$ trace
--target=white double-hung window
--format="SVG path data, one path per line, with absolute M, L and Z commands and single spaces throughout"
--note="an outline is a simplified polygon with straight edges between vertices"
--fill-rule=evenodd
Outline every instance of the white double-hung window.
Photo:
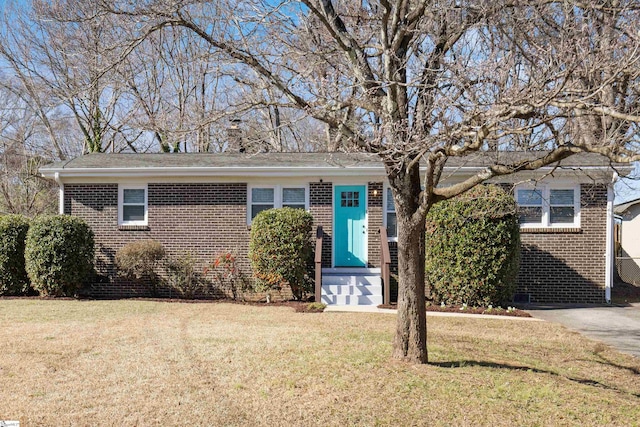
M 250 193 L 250 218 L 253 219 L 259 212 L 270 209 L 275 207 L 275 189 L 266 187 L 264 188 L 251 188 Z
M 387 236 L 392 240 L 397 238 L 397 222 L 394 202 L 391 188 L 386 187 L 384 204 L 385 208 L 385 225 L 387 229 Z
M 248 195 L 248 216 L 247 220 L 249 225 L 253 219 L 261 211 L 273 208 L 287 207 L 304 209 L 308 209 L 308 195 L 307 188 L 303 186 L 280 185 L 266 186 L 260 186 L 256 185 L 249 188 Z
M 519 211 L 519 221 L 522 227 L 569 227 L 576 228 L 580 227 L 580 185 L 564 185 L 542 184 L 535 186 L 520 186 L 516 188 L 515 193 Z
M 287 187 L 282 187 L 282 207 L 288 207 L 295 208 L 306 209 L 306 188 L 296 187 L 291 188 Z
M 119 225 L 147 225 L 148 221 L 147 185 L 120 185 L 118 197 L 118 220 Z

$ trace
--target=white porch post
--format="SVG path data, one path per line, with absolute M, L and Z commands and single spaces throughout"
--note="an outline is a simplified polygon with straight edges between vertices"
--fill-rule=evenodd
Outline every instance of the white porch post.
M 59 173 L 57 171 L 55 174 L 55 181 L 59 186 L 59 214 L 64 214 L 64 185 L 61 181 L 59 177 Z
M 609 305 L 611 302 L 611 290 L 613 286 L 613 281 L 614 255 L 614 227 L 613 204 L 614 197 L 613 182 L 607 186 L 607 200 L 606 223 L 606 239 L 605 262 L 605 300 Z M 614 182 L 616 177 L 614 175 Z

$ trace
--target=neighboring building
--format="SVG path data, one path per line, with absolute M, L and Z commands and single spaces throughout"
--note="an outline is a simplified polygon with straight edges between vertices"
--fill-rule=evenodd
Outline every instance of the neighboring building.
M 116 251 L 130 241 L 152 238 L 160 241 L 171 255 L 189 251 L 200 260 L 203 266 L 221 252 L 233 250 L 239 255 L 241 268 L 250 275 L 250 267 L 246 257 L 252 218 L 261 210 L 284 206 L 304 208 L 313 215 L 316 225 L 323 227 L 322 258 L 322 300 L 333 304 L 378 304 L 383 301 L 380 274 L 380 227 L 387 227 L 390 244 L 392 264 L 397 260 L 395 214 L 382 163 L 376 155 L 328 153 L 286 153 L 226 154 L 91 154 L 69 161 L 52 164 L 41 169 L 42 175 L 55 179 L 60 186 L 60 212 L 81 217 L 87 221 L 96 234 L 96 266 L 103 279 L 92 286 L 91 293 L 97 297 L 125 297 L 144 294 L 144 290 L 116 276 L 113 263 Z M 581 154 L 540 170 L 506 177 L 499 182 L 512 188 L 521 208 L 522 256 L 517 295 L 520 301 L 598 303 L 610 300 L 613 214 L 612 172 L 608 160 L 593 154 Z M 469 158 L 451 158 L 445 167 L 446 185 L 477 173 L 500 156 L 507 160 L 527 153 L 492 153 Z
M 620 220 L 620 226 L 618 238 L 618 250 L 616 262 L 620 278 L 627 283 L 636 284 L 640 284 L 640 199 L 635 199 L 615 206 L 614 211 Z

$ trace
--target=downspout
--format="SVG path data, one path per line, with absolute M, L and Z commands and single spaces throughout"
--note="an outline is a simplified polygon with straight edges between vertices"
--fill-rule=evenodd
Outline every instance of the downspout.
M 59 185 L 59 214 L 63 215 L 64 213 L 64 185 L 61 181 L 58 172 L 55 172 L 54 178 L 55 182 Z
M 611 304 L 611 290 L 613 286 L 614 249 L 614 216 L 613 211 L 614 193 L 613 186 L 618 178 L 618 174 L 614 172 L 611 183 L 607 184 L 607 200 L 606 223 L 606 237 L 605 260 L 605 299 L 607 304 Z

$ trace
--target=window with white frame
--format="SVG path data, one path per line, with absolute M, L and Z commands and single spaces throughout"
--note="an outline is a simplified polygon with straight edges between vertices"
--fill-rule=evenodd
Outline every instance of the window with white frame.
M 397 238 L 397 222 L 394 202 L 392 193 L 391 188 L 387 187 L 386 189 L 385 212 L 385 222 L 387 230 L 387 236 L 390 238 Z
M 305 187 L 274 185 L 276 186 L 256 186 L 249 189 L 249 206 L 248 213 L 249 213 L 248 224 L 261 211 L 273 208 L 286 207 L 308 209 L 307 189 Z
M 529 186 L 521 186 L 516 188 L 516 199 L 519 210 L 519 221 L 522 227 L 580 227 L 580 189 L 579 185 L 556 185 L 546 184 L 533 187 Z
M 119 220 L 119 225 L 147 225 L 148 214 L 147 213 L 147 189 L 146 185 L 121 185 L 119 188 L 119 202 L 118 206 Z
M 305 188 L 288 188 L 284 187 L 286 188 L 282 188 L 282 207 L 288 207 L 295 208 L 306 209 L 306 193 Z
M 253 219 L 259 212 L 270 209 L 275 207 L 275 188 L 269 188 L 265 187 L 263 188 L 251 188 L 250 194 L 251 202 L 251 219 Z

